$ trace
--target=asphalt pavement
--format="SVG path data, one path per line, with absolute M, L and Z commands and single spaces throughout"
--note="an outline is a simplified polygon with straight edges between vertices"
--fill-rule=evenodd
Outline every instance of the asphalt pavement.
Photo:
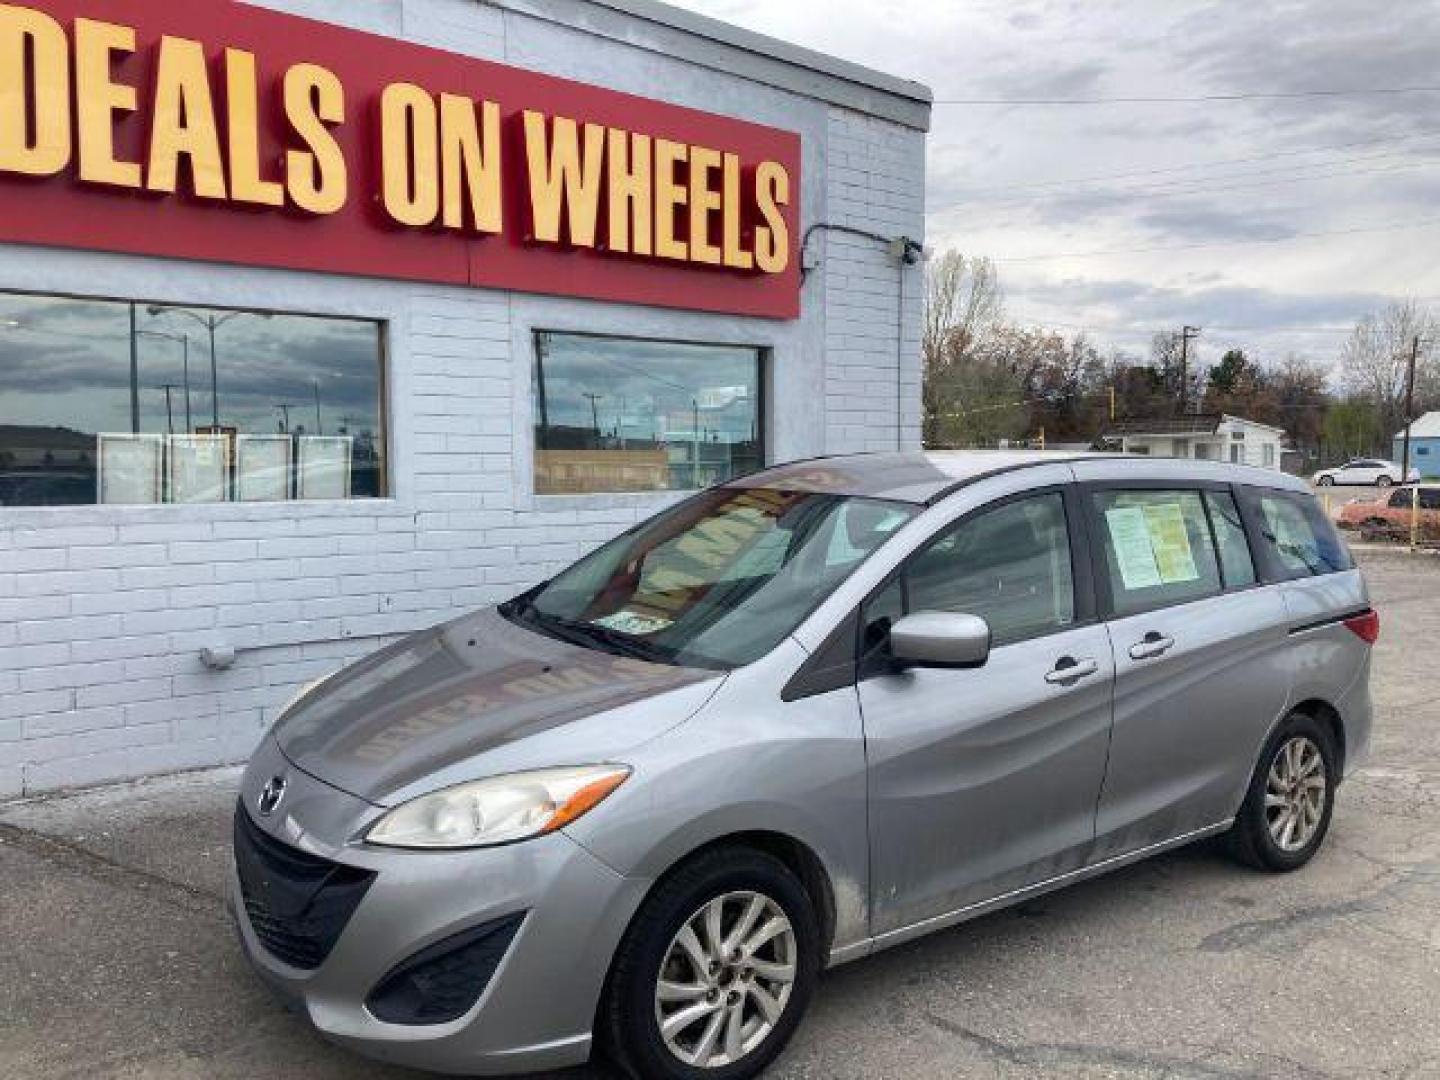
M 1342 788 L 1329 842 L 1314 862 L 1296 875 L 1272 876 L 1235 866 L 1211 845 L 1194 846 L 839 969 L 824 978 L 810 1018 L 771 1074 L 776 1078 L 950 1080 L 969 1077 L 1440 1078 L 1440 739 L 1440 690 L 1433 657 L 1440 630 L 1440 557 L 1367 553 L 1362 557 L 1384 625 L 1375 665 L 1377 728 L 1372 760 Z M 267 995 L 239 955 L 221 900 L 237 771 L 229 768 L 0 807 L 0 1075 L 15 1080 L 120 1077 L 136 1080 L 364 1080 L 418 1076 L 367 1062 L 325 1044 Z

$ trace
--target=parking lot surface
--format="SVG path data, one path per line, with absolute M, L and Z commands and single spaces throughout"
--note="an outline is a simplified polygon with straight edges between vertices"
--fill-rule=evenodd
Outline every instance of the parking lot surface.
M 783 1078 L 1130 1077 L 1440 1077 L 1440 846 L 1440 691 L 1432 644 L 1440 637 L 1440 557 L 1366 553 L 1363 562 L 1384 627 L 1375 662 L 1376 737 L 1370 762 L 1342 788 L 1329 842 L 1309 868 L 1289 876 L 1269 876 L 1233 865 L 1211 846 L 1192 847 L 836 970 L 823 980 L 811 1017 L 770 1075 Z M 368 1063 L 326 1045 L 271 999 L 251 975 L 234 942 L 221 899 L 237 770 L 227 769 L 0 807 L 0 1076 L 16 1079 L 86 1077 L 326 1080 L 417 1076 Z

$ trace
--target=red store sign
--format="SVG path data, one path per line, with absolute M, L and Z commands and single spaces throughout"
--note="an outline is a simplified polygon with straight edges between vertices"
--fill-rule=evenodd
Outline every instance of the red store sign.
M 0 3 L 0 240 L 553 294 L 779 318 L 798 316 L 799 134 L 340 28 L 226 0 L 158 4 L 131 0 L 45 0 L 28 4 Z

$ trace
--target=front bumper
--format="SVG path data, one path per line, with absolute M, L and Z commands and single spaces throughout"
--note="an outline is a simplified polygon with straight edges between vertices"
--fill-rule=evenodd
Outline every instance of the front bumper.
M 309 971 L 289 965 L 266 948 L 247 915 L 236 870 L 231 871 L 231 903 L 244 952 L 264 980 L 327 1039 L 367 1056 L 438 1072 L 491 1075 L 556 1068 L 582 1063 L 589 1055 L 592 1023 L 611 957 L 648 884 L 616 874 L 562 832 L 505 847 L 467 851 L 429 852 L 368 848 L 349 841 L 382 811 L 292 768 L 268 739 L 245 773 L 239 813 L 279 841 L 316 856 L 375 874 L 325 959 Z M 477 1002 L 459 1019 L 435 1024 L 394 1024 L 378 1020 L 364 1002 L 389 971 L 424 948 L 469 928 L 521 912 L 524 920 Z M 283 812 L 263 819 L 251 811 L 260 788 L 274 774 L 288 780 Z

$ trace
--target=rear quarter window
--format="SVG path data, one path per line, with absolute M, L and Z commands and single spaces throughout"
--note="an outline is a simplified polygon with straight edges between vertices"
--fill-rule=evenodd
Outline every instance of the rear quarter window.
M 1256 496 L 1261 543 L 1282 576 L 1289 578 L 1298 578 L 1350 570 L 1354 564 L 1335 527 L 1313 497 L 1298 493 L 1262 490 Z

